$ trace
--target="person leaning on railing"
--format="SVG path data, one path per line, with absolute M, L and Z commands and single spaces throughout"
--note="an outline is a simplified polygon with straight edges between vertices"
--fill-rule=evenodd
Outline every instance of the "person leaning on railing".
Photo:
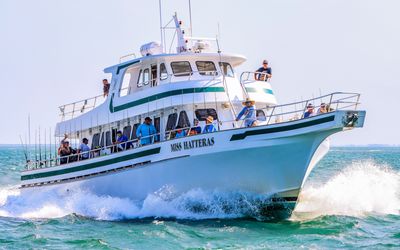
M 272 77 L 272 71 L 271 67 L 268 67 L 268 61 L 266 60 L 263 61 L 263 66 L 259 68 L 256 72 L 260 72 L 259 73 L 255 73 L 254 76 L 255 80 L 260 81 L 266 81 Z M 263 74 L 258 74 L 261 73 Z
M 145 145 L 150 144 L 154 141 L 154 138 L 157 133 L 157 132 L 156 128 L 152 125 L 152 120 L 150 117 L 146 117 L 143 123 L 137 128 L 136 135 L 140 140 L 141 145 Z
M 206 125 L 203 130 L 203 133 L 211 133 L 216 132 L 216 129 L 213 123 L 214 120 L 212 116 L 208 116 L 206 119 Z
M 83 138 L 78 150 L 78 154 L 80 154 L 80 160 L 84 160 L 89 158 L 90 154 L 89 155 L 90 149 L 89 145 L 88 147 L 88 142 L 89 142 L 87 138 Z
M 202 130 L 201 132 L 201 126 L 199 124 L 199 120 L 196 118 L 195 118 L 193 123 L 193 127 L 190 128 L 189 135 L 192 135 L 201 134 Z
M 110 87 L 110 84 L 107 79 L 103 79 L 103 97 L 104 97 L 108 96 Z
M 255 106 L 254 108 L 255 101 L 249 98 L 246 98 L 246 101 L 241 103 L 244 105 L 244 106 L 240 113 L 238 115 L 236 119 L 236 121 L 239 121 L 243 115 L 244 117 L 245 115 L 244 121 L 245 127 L 251 127 L 255 125 L 256 121 L 256 117 Z

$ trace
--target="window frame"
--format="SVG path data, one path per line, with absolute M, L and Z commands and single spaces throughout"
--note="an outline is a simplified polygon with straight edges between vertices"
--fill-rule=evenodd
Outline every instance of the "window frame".
M 188 61 L 173 61 L 175 62 L 171 62 L 170 65 L 173 72 L 173 75 L 176 77 L 189 76 L 193 75 L 193 70 L 190 62 Z M 178 73 L 175 72 L 174 67 L 173 65 L 179 63 L 187 63 L 190 69 L 190 72 L 186 72 Z
M 168 79 L 168 71 L 166 67 L 165 63 L 160 63 L 159 78 L 160 81 L 163 81 Z M 162 67 L 163 64 L 163 70 L 164 68 L 165 72 L 163 72 Z M 162 75 L 165 74 L 164 76 Z
M 197 109 L 195 110 L 195 114 L 196 118 L 200 121 L 205 121 L 208 116 L 212 116 L 214 120 L 218 120 L 218 115 L 217 111 L 213 108 L 204 108 L 200 109 Z M 200 112 L 203 110 L 205 110 L 206 114 L 206 116 L 201 116 Z
M 195 64 L 197 68 L 198 73 L 203 76 L 217 76 L 218 74 L 218 72 L 214 62 L 212 61 L 195 61 Z M 213 65 L 214 69 L 215 70 L 200 70 L 199 67 L 198 63 L 209 63 Z
M 231 64 L 227 62 L 219 62 L 218 64 L 220 68 L 222 74 L 226 77 L 230 77 L 234 78 L 235 77 L 235 73 Z M 229 75 L 227 72 L 226 75 L 223 67 L 225 65 L 229 66 L 230 70 L 232 73 L 232 75 Z

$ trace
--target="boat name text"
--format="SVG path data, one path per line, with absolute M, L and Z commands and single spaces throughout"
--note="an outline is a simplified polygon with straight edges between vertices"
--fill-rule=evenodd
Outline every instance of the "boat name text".
M 195 148 L 206 147 L 213 146 L 215 142 L 213 137 L 209 138 L 206 138 L 191 140 L 180 142 L 175 143 L 171 144 L 171 152 L 175 152 L 183 150 L 187 150 Z

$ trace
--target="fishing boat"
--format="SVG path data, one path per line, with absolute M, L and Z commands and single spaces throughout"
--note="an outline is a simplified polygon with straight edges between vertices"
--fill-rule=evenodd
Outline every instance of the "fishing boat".
M 177 194 L 184 193 L 196 188 L 229 192 L 241 191 L 266 197 L 265 208 L 269 211 L 277 211 L 289 215 L 294 208 L 305 181 L 315 165 L 329 150 L 329 137 L 333 134 L 363 126 L 366 112 L 358 109 L 360 94 L 337 92 L 289 104 L 278 104 L 270 81 L 259 72 L 247 71 L 238 74 L 237 67 L 245 62 L 246 58 L 240 55 L 221 52 L 216 39 L 187 36 L 176 14 L 172 18 L 176 35 L 176 52 L 166 52 L 165 40 L 146 44 L 141 47 L 141 57 L 130 59 L 104 69 L 105 73 L 111 74 L 110 88 L 108 93 L 68 104 L 60 107 L 61 121 L 56 125 L 55 134 L 57 145 L 66 134 L 71 142 L 80 142 L 84 137 L 89 140 L 90 151 L 62 157 L 56 154 L 56 148 L 52 149 L 52 155 L 47 154 L 27 161 L 27 167 L 21 174 L 21 191 L 26 192 L 38 192 L 52 188 L 83 189 L 95 194 L 126 198 L 139 201 L 160 190 L 167 188 Z M 251 126 L 246 126 L 246 121 L 235 119 L 247 99 L 255 103 L 256 119 Z M 146 137 L 138 138 L 137 130 L 147 116 L 152 119 L 156 132 Z M 190 134 L 195 118 L 203 132 L 207 122 L 213 125 L 216 132 Z M 304 115 L 310 104 L 318 106 L 323 103 L 327 106 L 326 112 L 315 113 L 307 117 Z M 129 140 L 120 145 L 116 142 L 118 130 Z M 177 129 L 185 131 L 184 136 L 176 136 Z M 90 154 L 87 158 L 81 154 Z M 145 138 L 150 143 L 143 143 Z

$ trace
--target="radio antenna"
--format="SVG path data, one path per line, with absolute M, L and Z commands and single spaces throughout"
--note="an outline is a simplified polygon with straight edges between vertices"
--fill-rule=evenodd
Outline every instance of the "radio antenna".
M 193 37 L 192 26 L 192 20 L 191 5 L 191 0 L 189 0 L 189 12 L 190 26 L 190 36 Z
M 163 47 L 163 53 L 165 53 L 164 44 L 163 32 L 162 19 L 162 9 L 161 0 L 159 0 L 159 13 L 160 29 L 161 44 Z

